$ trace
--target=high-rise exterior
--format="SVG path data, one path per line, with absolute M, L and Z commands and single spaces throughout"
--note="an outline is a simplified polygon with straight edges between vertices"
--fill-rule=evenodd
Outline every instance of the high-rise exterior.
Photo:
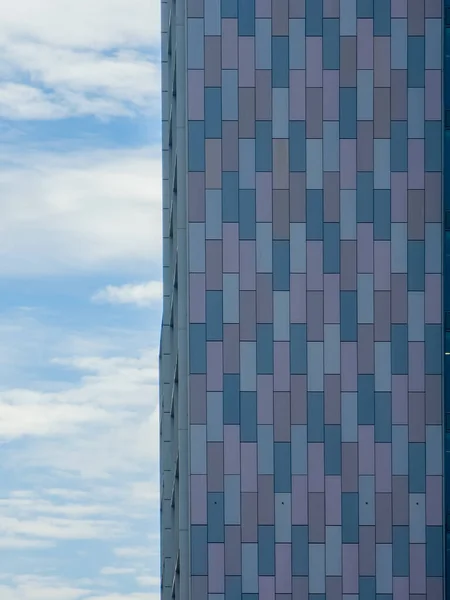
M 446 503 L 444 486 L 447 400 L 450 389 L 444 394 L 444 329 L 450 328 L 450 284 L 442 285 L 446 265 L 444 207 L 443 158 L 450 122 L 444 107 L 450 104 L 450 75 L 445 82 L 445 12 L 444 0 L 162 0 L 164 305 L 161 351 L 161 468 L 162 600 L 444 600 Z

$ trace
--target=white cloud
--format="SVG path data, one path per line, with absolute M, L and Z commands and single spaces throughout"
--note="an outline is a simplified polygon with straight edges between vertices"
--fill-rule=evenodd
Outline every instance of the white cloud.
M 145 593 L 133 592 L 135 593 L 123 594 L 117 593 L 102 595 L 104 594 L 90 596 L 85 600 L 160 600 L 160 596 L 159 593 Z
M 31 520 L 21 519 L 2 515 L 0 523 L 0 532 L 2 536 L 14 535 L 27 537 L 46 538 L 53 540 L 71 540 L 108 539 L 118 537 L 123 534 L 125 528 L 116 521 L 106 520 L 68 519 L 64 518 L 50 517 L 41 517 Z
M 2 536 L 0 539 L 0 550 L 16 550 L 45 549 L 50 548 L 55 546 L 55 541 L 48 541 L 32 539 L 23 538 L 12 536 L 13 537 Z
M 153 481 L 137 481 L 130 483 L 129 492 L 130 503 L 135 504 L 144 504 L 153 508 L 159 506 L 159 487 L 157 487 Z
M 49 47 L 28 43 L 4 48 L 2 61 L 7 61 L 13 71 L 19 73 L 25 66 L 39 84 L 25 84 L 20 81 L 7 81 L 0 85 L 0 116 L 10 119 L 59 119 L 74 116 L 96 116 L 102 118 L 117 116 L 131 116 L 137 110 L 159 114 L 160 73 L 156 63 L 150 61 L 146 55 L 135 51 L 121 52 L 108 56 L 92 52 L 61 49 L 57 52 Z
M 39 513 L 45 515 L 62 516 L 75 519 L 87 517 L 94 517 L 116 516 L 121 513 L 119 506 L 110 504 L 90 504 L 70 503 L 56 504 L 44 499 L 35 493 L 28 499 L 17 499 L 14 494 L 7 498 L 0 498 L 0 514 L 11 514 L 19 516 Z
M 136 580 L 140 586 L 145 587 L 158 587 L 160 584 L 160 578 L 158 577 L 143 575 L 145 576 L 137 576 Z
M 52 46 L 105 49 L 112 47 L 122 47 L 157 43 L 160 29 L 160 1 L 154 0 L 79 0 L 75 3 L 71 0 L 17 0 L 11 3 L 2 3 L 0 10 L 0 37 L 6 38 L 33 39 Z
M 103 575 L 107 576 L 126 575 L 134 574 L 136 571 L 136 569 L 132 568 L 107 567 L 105 567 L 101 569 L 100 573 Z
M 143 558 L 147 559 L 151 554 L 150 547 L 144 546 L 136 546 L 134 547 L 119 547 L 114 549 L 114 552 L 118 557 L 130 559 L 139 558 L 139 559 Z
M 67 476 L 71 474 L 84 479 L 109 479 L 113 476 L 152 474 L 156 469 L 156 459 L 158 452 L 159 441 L 156 432 L 158 428 L 158 421 L 157 412 L 149 419 L 142 415 L 137 414 L 136 419 L 128 424 L 117 422 L 116 426 L 100 433 L 93 430 L 72 436 L 68 439 L 57 441 L 38 440 L 33 443 L 33 452 L 17 450 L 11 451 L 9 455 L 9 462 L 15 465 L 20 464 L 24 467 L 50 469 L 63 475 Z
M 157 408 L 157 370 L 155 364 L 157 357 L 156 351 L 146 352 L 136 358 L 115 357 L 111 358 L 85 357 L 55 360 L 57 364 L 65 365 L 89 374 L 82 377 L 80 383 L 68 388 L 66 384 L 61 391 L 52 391 L 48 392 L 29 389 L 7 389 L 0 392 L 0 440 L 9 441 L 25 436 L 61 438 L 71 434 L 76 436 L 77 442 L 85 442 L 82 434 L 87 425 L 103 426 L 104 430 L 96 430 L 96 440 L 115 435 L 117 443 L 128 427 L 132 427 L 134 432 L 126 435 L 139 435 L 139 428 L 144 427 L 146 432 L 149 425 L 147 419 L 136 422 L 137 410 L 143 410 L 148 415 Z M 124 426 L 120 429 L 115 429 L 119 421 Z M 108 453 L 115 453 L 108 448 Z M 147 434 L 142 431 L 144 439 Z
M 55 488 L 51 488 L 46 490 L 46 494 L 59 498 L 72 500 L 79 499 L 84 499 L 88 497 L 88 493 L 85 491 L 73 489 Z M 35 495 L 33 494 L 30 496 L 32 497 Z
M 161 252 L 161 172 L 159 149 L 72 152 L 68 153 L 35 153 L 4 148 L 0 155 L 0 209 L 2 216 L 0 223 L 0 275 L 29 277 L 106 270 L 113 268 L 131 273 L 142 272 L 152 264 L 159 267 Z
M 139 307 L 159 306 L 162 299 L 162 283 L 159 281 L 150 281 L 150 282 L 138 284 L 128 284 L 121 286 L 108 286 L 94 295 L 93 301 L 99 303 L 122 304 L 133 304 Z
M 69 583 L 55 577 L 47 577 L 35 575 L 20 575 L 12 578 L 11 585 L 0 585 L 0 598 L 3 600 L 77 600 L 85 597 L 92 591 L 79 587 L 71 586 Z
M 119 600 L 159 600 L 159 594 L 141 592 L 117 593 L 101 589 L 91 580 L 68 581 L 57 577 L 23 574 L 16 576 L 5 575 L 1 580 L 9 580 L 8 584 L 0 585 L 0 596 L 2 600 Z
M 0 6 L 0 72 L 3 80 L 9 82 L 0 87 L 0 116 L 12 119 L 56 119 L 69 116 L 88 115 L 103 117 L 131 114 L 136 111 L 159 111 L 159 78 L 158 53 L 149 54 L 143 47 L 159 47 L 159 2 L 151 0 L 80 0 L 75 4 L 69 0 L 18 0 L 13 4 Z
M 112 416 L 104 409 L 98 407 L 82 406 L 61 402 L 47 401 L 44 394 L 19 390 L 11 390 L 0 394 L 0 438 L 6 441 L 25 436 L 62 436 L 72 433 L 76 433 L 77 429 L 89 423 L 93 424 L 98 423 L 106 424 L 116 419 L 117 415 Z M 41 400 L 44 395 L 44 401 Z
M 38 119 L 54 119 L 61 118 L 67 114 L 66 109 L 57 103 L 56 99 L 51 95 L 38 88 L 32 86 L 19 83 L 7 82 L 0 83 L 0 116 L 7 119 L 21 119 L 25 120 L 29 119 L 33 120 Z
M 80 383 L 71 387 L 67 386 L 60 392 L 40 392 L 35 390 L 17 389 L 0 391 L 0 437 L 5 441 L 27 436 L 33 440 L 33 452 L 14 447 L 8 452 L 10 465 L 19 464 L 36 467 L 46 467 L 69 473 L 77 473 L 89 478 L 106 477 L 115 472 L 138 473 L 157 463 L 159 437 L 150 433 L 158 429 L 157 352 L 152 350 L 136 358 L 117 357 L 113 358 L 90 357 L 67 359 L 56 362 L 90 373 L 82 377 Z M 147 501 L 156 495 L 154 489 L 141 484 L 129 491 L 129 496 L 138 501 L 143 497 Z M 22 504 L 28 501 L 22 498 Z M 8 451 L 8 444 L 3 451 Z
M 60 331 L 37 320 L 42 315 L 28 298 L 21 310 L 0 315 L 0 449 L 3 467 L 0 506 L 0 548 L 3 571 L 15 571 L 1 577 L 0 600 L 156 600 L 157 594 L 142 593 L 142 585 L 149 585 L 158 569 L 158 464 L 157 351 L 146 349 L 154 332 L 120 330 Z M 102 274 L 102 281 L 112 274 L 146 282 L 158 272 L 161 253 L 161 171 L 159 147 L 132 150 L 92 150 L 98 139 L 73 140 L 51 144 L 42 143 L 36 148 L 23 143 L 21 120 L 46 120 L 80 116 L 109 117 L 155 117 L 159 112 L 159 0 L 17 0 L 0 5 L 0 118 L 11 120 L 2 126 L 0 153 L 0 277 L 35 278 Z M 92 551 L 105 566 L 98 576 L 132 574 L 129 593 L 116 593 L 114 578 L 70 580 L 43 576 L 71 564 L 77 569 Z M 142 305 L 157 303 L 157 291 L 146 285 L 104 289 L 109 301 Z M 17 574 L 33 560 L 33 574 Z M 43 319 L 54 322 L 54 313 Z

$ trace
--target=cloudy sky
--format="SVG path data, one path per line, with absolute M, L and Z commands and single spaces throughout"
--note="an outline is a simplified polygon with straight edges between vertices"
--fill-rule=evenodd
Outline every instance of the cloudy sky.
M 159 26 L 159 1 L 155 0 L 16 0 L 0 4 L 0 592 L 0 600 L 155 600 L 159 597 L 157 433 L 157 348 L 159 337 L 160 297 Z

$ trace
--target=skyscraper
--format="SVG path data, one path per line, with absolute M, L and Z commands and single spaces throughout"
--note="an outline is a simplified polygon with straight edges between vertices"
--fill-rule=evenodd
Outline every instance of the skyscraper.
M 444 600 L 446 503 L 444 486 L 447 403 L 443 377 L 450 312 L 450 286 L 443 283 L 445 227 L 450 225 L 444 206 L 442 167 L 450 120 L 450 77 L 445 81 L 447 27 L 450 23 L 450 1 L 437 0 L 162 0 L 164 307 L 161 348 L 161 486 L 162 598 L 188 600 Z

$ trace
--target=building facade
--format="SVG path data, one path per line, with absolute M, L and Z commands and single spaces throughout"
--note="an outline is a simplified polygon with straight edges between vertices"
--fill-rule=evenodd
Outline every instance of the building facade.
M 450 283 L 443 285 L 450 213 L 444 213 L 443 153 L 450 125 L 450 78 L 445 77 L 448 12 L 442 0 L 162 0 L 164 307 L 160 361 L 162 600 L 444 600 L 447 499 L 443 483 L 450 390 L 445 393 L 443 377 L 450 315 Z

